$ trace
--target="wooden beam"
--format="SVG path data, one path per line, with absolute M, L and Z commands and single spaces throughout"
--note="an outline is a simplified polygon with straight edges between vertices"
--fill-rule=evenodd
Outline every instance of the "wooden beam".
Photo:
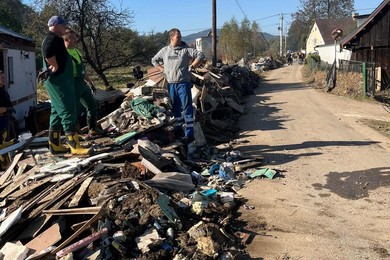
M 96 214 L 100 211 L 101 207 L 86 207 L 84 208 L 65 209 L 59 209 L 55 210 L 49 209 L 51 210 L 43 210 L 42 212 L 43 214 L 60 215 L 70 215 L 89 214 Z
M 94 177 L 88 177 L 82 184 L 69 204 L 68 208 L 73 207 L 75 207 L 79 205 L 79 202 L 82 197 L 90 184 L 92 182 L 93 178 Z
M 6 171 L 0 178 L 0 186 L 4 184 L 4 183 L 9 177 L 17 164 L 21 158 L 23 154 L 23 152 L 16 154 L 14 158 L 13 157 L 13 161 L 9 167 Z

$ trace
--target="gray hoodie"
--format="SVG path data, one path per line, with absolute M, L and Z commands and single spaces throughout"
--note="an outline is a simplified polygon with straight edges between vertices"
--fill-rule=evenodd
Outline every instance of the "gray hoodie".
M 192 59 L 204 60 L 204 54 L 197 50 L 188 46 L 185 42 L 181 42 L 181 45 L 176 47 L 172 47 L 169 45 L 164 47 L 153 57 L 151 61 L 154 66 L 156 66 L 162 61 L 164 68 L 164 72 L 168 83 L 186 83 L 190 82 L 190 77 L 189 66 Z

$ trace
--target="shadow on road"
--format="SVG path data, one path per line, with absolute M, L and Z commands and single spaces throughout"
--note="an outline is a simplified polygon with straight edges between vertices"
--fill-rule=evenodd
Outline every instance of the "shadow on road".
M 262 145 L 244 145 L 237 148 L 241 151 L 247 155 L 254 156 L 263 156 L 265 161 L 267 165 L 278 165 L 287 163 L 296 160 L 301 157 L 304 157 L 320 155 L 322 154 L 322 152 L 288 153 L 288 151 L 293 151 L 302 149 L 327 147 L 332 146 L 340 147 L 343 146 L 360 146 L 371 145 L 379 143 L 374 141 L 308 141 L 296 144 L 280 145 L 276 146 Z M 245 138 L 246 136 L 244 135 L 239 138 Z M 281 151 L 280 154 L 276 152 Z
M 341 197 L 348 199 L 356 200 L 364 198 L 369 197 L 369 192 L 376 189 L 380 187 L 386 187 L 390 186 L 390 167 L 381 167 L 379 168 L 374 168 L 365 170 L 348 172 L 331 172 L 326 175 L 327 179 L 327 183 L 323 185 L 319 183 L 316 183 L 311 186 L 318 190 L 327 189 Z

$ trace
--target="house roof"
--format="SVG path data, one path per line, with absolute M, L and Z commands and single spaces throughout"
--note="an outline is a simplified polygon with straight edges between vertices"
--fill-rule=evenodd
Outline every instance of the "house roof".
M 390 0 L 384 0 L 371 14 L 363 23 L 348 35 L 343 39 L 340 42 L 341 47 L 345 47 L 345 46 L 350 44 L 352 40 L 358 37 L 362 34 L 366 32 L 366 27 L 375 20 L 378 14 L 382 12 L 382 10 L 390 4 Z
M 33 39 L 22 35 L 13 31 L 12 30 L 1 25 L 0 26 L 0 34 L 3 34 L 8 35 L 13 37 L 22 39 L 28 41 L 33 42 Z
M 357 24 L 356 21 L 351 18 L 340 18 L 336 19 L 316 19 L 315 21 L 323 38 L 325 45 L 334 43 L 334 39 L 332 37 L 332 32 L 336 29 L 340 29 L 342 30 L 344 35 L 349 33 L 356 28 Z

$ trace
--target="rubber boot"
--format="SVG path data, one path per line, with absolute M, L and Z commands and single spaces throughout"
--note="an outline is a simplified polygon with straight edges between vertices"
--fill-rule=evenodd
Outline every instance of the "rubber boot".
M 8 137 L 7 131 L 5 131 L 1 134 L 0 139 L 0 149 L 2 149 L 12 145 L 15 144 L 15 140 L 13 139 L 9 141 L 7 141 L 7 135 Z
M 92 153 L 92 150 L 90 149 L 81 147 L 78 135 L 79 134 L 75 133 L 73 134 L 67 134 L 67 144 L 69 145 L 70 149 L 72 155 L 88 155 Z
M 69 152 L 69 148 L 63 145 L 61 141 L 61 137 L 60 133 L 62 132 L 55 130 L 49 130 L 49 150 L 52 154 L 65 153 Z

